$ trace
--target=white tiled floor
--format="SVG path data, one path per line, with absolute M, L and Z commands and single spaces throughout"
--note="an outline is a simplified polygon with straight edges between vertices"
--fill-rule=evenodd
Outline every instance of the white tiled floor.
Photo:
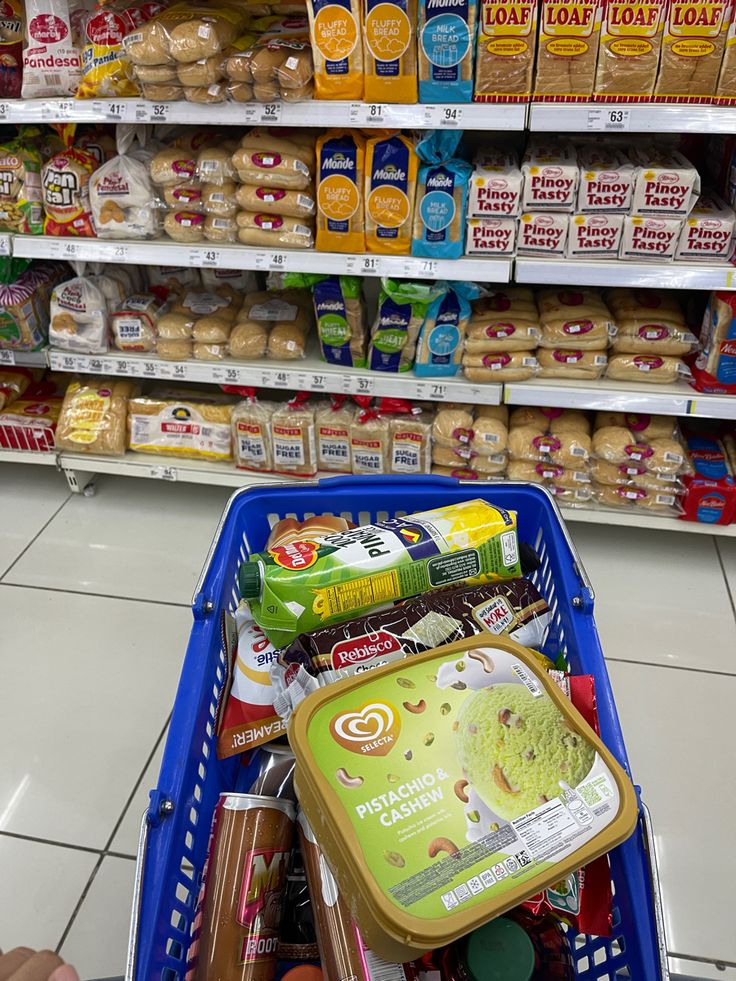
M 56 947 L 77 966 L 83 979 L 120 975 L 124 969 L 138 827 L 161 759 L 162 739 L 190 626 L 188 602 L 227 494 L 226 490 L 100 477 L 95 498 L 70 497 L 59 474 L 50 469 L 4 465 L 0 467 L 0 789 L 0 948 L 23 944 Z M 736 981 L 732 886 L 736 878 L 732 837 L 736 799 L 733 747 L 736 742 L 736 543 L 673 533 L 640 532 L 578 524 L 572 530 L 597 593 L 597 616 L 635 777 L 652 811 L 658 846 L 672 969 L 687 977 Z

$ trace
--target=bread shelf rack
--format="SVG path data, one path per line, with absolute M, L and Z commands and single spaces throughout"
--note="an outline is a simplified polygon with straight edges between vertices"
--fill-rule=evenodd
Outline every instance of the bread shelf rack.
M 662 263 L 627 260 L 590 260 L 555 258 L 532 258 L 520 256 L 515 258 L 513 280 L 518 283 L 587 286 L 629 286 L 643 288 L 721 290 L 736 290 L 736 267 L 726 263 L 715 264 L 678 262 Z

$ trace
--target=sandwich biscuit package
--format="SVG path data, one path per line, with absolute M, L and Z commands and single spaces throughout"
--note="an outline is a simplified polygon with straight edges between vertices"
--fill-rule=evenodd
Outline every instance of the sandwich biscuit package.
M 365 141 L 358 131 L 331 130 L 318 138 L 316 147 L 317 159 L 317 191 L 316 248 L 320 251 L 356 254 L 365 252 L 365 234 L 363 189 L 365 158 Z
M 468 187 L 473 167 L 458 155 L 462 133 L 458 131 L 439 130 L 429 132 L 417 145 L 417 153 L 422 162 L 419 171 L 411 248 L 411 254 L 418 257 L 453 259 L 463 255 L 465 217 L 467 209 Z
M 412 141 L 408 138 L 399 134 L 369 138 L 366 143 L 365 154 L 365 239 L 367 252 L 397 255 L 409 255 L 411 250 L 412 218 L 414 211 L 414 195 L 417 181 L 418 159 Z
M 607 0 L 604 7 L 593 101 L 624 103 L 644 102 L 651 99 L 657 75 L 664 24 L 668 7 L 668 0 Z
M 425 103 L 448 103 L 471 102 L 473 97 L 473 77 L 476 25 L 478 0 L 419 0 L 418 45 L 419 77 L 419 101 Z
M 533 98 L 540 101 L 565 102 L 590 101 L 594 86 L 604 0 L 542 0 L 541 7 L 538 49 Z
M 474 101 L 481 102 L 515 103 L 528 101 L 532 91 L 532 81 L 537 41 L 537 0 L 479 0 L 479 22 L 477 44 Z
M 678 103 L 710 103 L 715 95 L 727 40 L 732 14 L 732 0 L 704 0 L 697 2 L 690 0 L 670 0 L 664 31 L 658 76 L 653 97 L 655 102 Z
M 417 102 L 417 42 L 415 32 L 417 17 L 416 0 L 364 0 L 364 15 L 363 34 L 365 73 L 365 85 L 364 98 L 366 102 L 411 104 Z

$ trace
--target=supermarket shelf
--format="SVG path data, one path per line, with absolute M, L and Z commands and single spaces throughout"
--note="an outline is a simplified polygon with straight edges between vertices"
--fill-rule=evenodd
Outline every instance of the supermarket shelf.
M 0 349 L 0 367 L 13 365 L 24 367 L 44 367 L 48 365 L 48 360 L 47 349 L 45 348 L 35 351 L 29 352 Z
M 604 260 L 550 259 L 519 257 L 515 261 L 515 281 L 519 283 L 588 286 L 626 286 L 683 289 L 722 290 L 736 290 L 736 267 L 726 264 L 672 262 L 663 264 L 620 260 Z
M 566 521 L 623 527 L 642 528 L 736 538 L 736 523 L 726 526 L 683 521 L 673 517 L 660 516 L 646 511 L 638 512 L 635 508 L 609 509 L 586 507 L 562 507 L 561 512 Z
M 239 245 L 213 246 L 209 244 L 190 245 L 167 241 L 104 241 L 94 238 L 62 238 L 50 236 L 14 235 L 12 245 L 13 255 L 20 257 L 135 264 L 246 269 L 284 272 L 288 271 L 385 276 L 420 279 L 448 279 L 500 283 L 510 282 L 512 261 L 467 257 L 456 260 L 438 260 L 415 258 L 408 256 L 355 255 L 319 252 L 312 250 L 260 250 Z
M 526 125 L 527 106 L 471 104 L 445 105 L 399 105 L 322 101 L 309 101 L 298 103 L 247 103 L 195 104 L 183 101 L 157 103 L 136 99 L 100 100 L 49 99 L 45 100 L 16 100 L 0 102 L 0 121 L 13 123 L 48 122 L 84 122 L 183 123 L 195 125 L 284 125 L 291 126 L 409 128 L 431 129 L 438 128 L 521 131 Z
M 212 362 L 192 360 L 180 362 L 165 361 L 143 354 L 112 354 L 101 356 L 73 354 L 53 350 L 48 353 L 50 366 L 54 370 L 108 375 L 249 386 L 316 392 L 389 396 L 432 401 L 459 401 L 474 404 L 500 404 L 502 397 L 502 385 L 491 383 L 474 385 L 461 378 L 437 379 L 419 379 L 411 372 L 397 374 L 331 366 L 321 361 L 315 351 L 302 360 L 292 361 L 263 360 L 255 362 L 234 361 Z
M 57 462 L 57 457 L 55 453 L 51 452 L 44 453 L 0 448 L 0 463 L 23 463 L 41 465 L 56 466 Z
M 622 104 L 568 104 L 540 103 L 530 105 L 529 118 L 530 131 L 569 132 L 583 133 L 591 131 L 617 132 L 690 133 L 736 133 L 736 108 L 723 108 L 700 105 Z
M 526 382 L 507 383 L 504 388 L 504 401 L 509 404 L 618 411 L 725 419 L 736 419 L 736 397 L 699 394 L 683 380 L 671 385 L 636 383 L 625 383 L 604 379 L 589 382 L 534 379 Z

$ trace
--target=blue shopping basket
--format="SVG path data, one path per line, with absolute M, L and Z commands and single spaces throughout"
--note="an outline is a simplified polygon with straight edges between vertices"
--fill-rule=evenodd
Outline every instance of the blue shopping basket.
M 142 823 L 126 979 L 130 981 L 183 981 L 190 933 L 214 807 L 221 792 L 248 789 L 257 768 L 257 751 L 248 767 L 237 757 L 218 761 L 215 752 L 215 711 L 226 668 L 218 613 L 224 608 L 234 609 L 238 602 L 237 570 L 250 553 L 263 549 L 271 526 L 282 517 L 303 518 L 328 513 L 365 523 L 480 497 L 517 513 L 520 539 L 534 546 L 541 563 L 531 578 L 549 603 L 553 619 L 544 651 L 554 660 L 562 652 L 573 672 L 595 675 L 601 736 L 622 765 L 630 770 L 593 614 L 593 590 L 551 495 L 537 485 L 466 482 L 444 477 L 337 477 L 317 481 L 254 487 L 236 492 L 227 504 L 192 602 L 194 622 L 179 684 L 159 778 Z M 576 976 L 581 981 L 628 978 L 638 981 L 664 981 L 668 978 L 656 868 L 647 810 L 642 806 L 636 832 L 610 854 L 614 903 L 613 938 L 579 936 L 575 942 Z

